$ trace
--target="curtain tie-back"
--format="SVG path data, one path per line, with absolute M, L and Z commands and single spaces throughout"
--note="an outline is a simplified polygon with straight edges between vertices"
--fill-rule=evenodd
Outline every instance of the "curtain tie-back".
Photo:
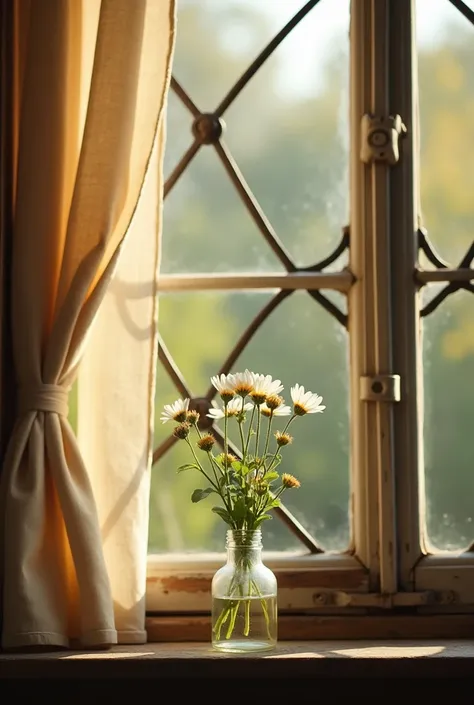
M 68 403 L 69 389 L 58 385 L 50 384 L 39 384 L 20 388 L 18 397 L 19 413 L 21 415 L 30 411 L 39 411 L 56 413 L 67 418 L 69 412 Z

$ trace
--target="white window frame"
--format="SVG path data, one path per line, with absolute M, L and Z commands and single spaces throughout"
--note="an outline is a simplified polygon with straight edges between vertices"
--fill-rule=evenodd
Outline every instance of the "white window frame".
M 422 385 L 419 284 L 426 283 L 433 274 L 419 271 L 416 231 L 419 226 L 417 80 L 415 29 L 415 0 L 352 0 L 351 16 L 350 159 L 350 267 L 340 272 L 279 275 L 161 275 L 161 291 L 257 288 L 331 288 L 348 293 L 350 349 L 351 465 L 352 534 L 354 543 L 346 554 L 270 554 L 265 561 L 275 570 L 279 584 L 279 608 L 282 614 L 368 616 L 374 608 L 390 614 L 409 609 L 415 614 L 452 612 L 467 613 L 474 607 L 474 554 L 429 555 L 422 535 L 420 513 L 423 490 Z M 149 555 L 146 604 L 148 614 L 208 614 L 210 606 L 210 583 L 214 572 L 222 563 L 223 555 Z M 362 117 L 367 114 L 383 117 L 399 114 L 408 130 L 399 142 L 400 159 L 394 166 L 378 160 L 367 164 L 360 157 L 365 138 L 361 131 Z M 400 401 L 362 398 L 373 376 L 399 375 L 401 384 Z M 442 276 L 456 278 L 456 270 L 446 270 Z

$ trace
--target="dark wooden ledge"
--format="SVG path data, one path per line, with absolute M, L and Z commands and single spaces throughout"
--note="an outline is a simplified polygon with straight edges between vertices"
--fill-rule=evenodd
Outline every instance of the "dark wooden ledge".
M 0 653 L 0 679 L 50 679 L 117 679 L 175 680 L 232 679 L 269 679 L 276 681 L 324 679 L 405 678 L 474 678 L 474 639 L 461 641 L 453 640 L 407 641 L 356 641 L 280 642 L 275 651 L 251 655 L 234 655 L 217 653 L 206 643 L 153 643 L 137 646 L 118 646 L 106 651 L 89 652 L 77 651 L 63 651 L 32 653 Z

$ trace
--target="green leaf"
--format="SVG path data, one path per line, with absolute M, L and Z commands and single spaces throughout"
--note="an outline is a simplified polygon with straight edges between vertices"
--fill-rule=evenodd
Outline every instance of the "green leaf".
M 231 465 L 232 470 L 238 475 L 241 476 L 245 476 L 249 473 L 252 468 L 245 465 L 243 465 L 241 461 L 234 461 Z
M 265 509 L 270 509 L 278 507 L 281 505 L 281 502 L 279 498 L 275 499 L 270 501 L 272 502 L 267 503 Z
M 207 497 L 210 494 L 215 492 L 214 488 L 209 487 L 205 489 L 197 489 L 192 493 L 191 500 L 194 503 L 196 503 Z
M 269 515 L 266 514 L 259 517 L 255 520 L 254 527 L 256 528 L 265 520 L 271 520 L 273 516 Z
M 178 467 L 177 471 L 178 473 L 191 469 L 195 469 L 199 471 L 200 471 L 200 469 L 198 465 L 194 463 L 187 463 Z
M 232 525 L 232 519 L 231 517 L 225 508 L 218 506 L 213 506 L 212 511 L 221 517 L 227 524 Z
M 279 478 L 279 474 L 277 472 L 271 471 L 264 474 L 266 475 L 263 476 L 263 480 L 267 481 L 271 481 Z

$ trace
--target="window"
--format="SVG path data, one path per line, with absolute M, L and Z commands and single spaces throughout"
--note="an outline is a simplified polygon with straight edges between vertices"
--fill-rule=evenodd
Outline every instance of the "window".
M 474 142 L 470 116 L 473 109 L 474 10 L 460 0 L 361 0 L 261 1 L 181 0 L 172 89 L 169 101 L 166 198 L 160 285 L 160 347 L 157 380 L 156 446 L 152 479 L 147 607 L 150 614 L 207 613 L 211 575 L 222 562 L 223 524 L 205 505 L 190 504 L 195 478 L 174 471 L 188 456 L 158 419 L 160 407 L 180 396 L 189 396 L 201 411 L 211 402 L 210 375 L 249 367 L 281 378 L 286 390 L 296 381 L 323 395 L 327 408 L 324 416 L 295 428 L 295 444 L 285 460 L 306 489 L 292 495 L 265 531 L 266 560 L 278 575 L 280 614 L 347 615 L 389 614 L 466 613 L 474 602 L 474 526 L 474 447 L 471 436 L 472 398 L 469 381 L 474 379 L 473 276 L 473 185 Z

